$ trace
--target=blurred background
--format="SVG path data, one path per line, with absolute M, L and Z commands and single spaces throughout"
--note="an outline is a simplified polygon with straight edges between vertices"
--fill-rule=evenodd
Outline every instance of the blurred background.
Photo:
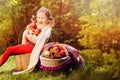
M 120 0 L 0 0 L 0 54 L 2 54 L 5 49 L 9 46 L 19 44 L 21 44 L 22 33 L 25 29 L 27 24 L 31 23 L 30 19 L 32 15 L 36 15 L 36 11 L 42 6 L 44 6 L 50 9 L 52 13 L 55 18 L 56 24 L 54 28 L 53 29 L 52 34 L 50 38 L 50 42 L 54 42 L 56 41 L 62 43 L 68 44 L 80 50 L 80 54 L 84 57 L 85 61 L 85 65 L 84 69 L 79 72 L 74 72 L 75 77 L 74 75 L 72 79 L 66 78 L 65 80 L 95 80 L 120 80 L 120 63 L 119 65 L 120 59 L 120 10 L 119 6 L 120 4 Z M 57 80 L 59 79 L 54 79 Z

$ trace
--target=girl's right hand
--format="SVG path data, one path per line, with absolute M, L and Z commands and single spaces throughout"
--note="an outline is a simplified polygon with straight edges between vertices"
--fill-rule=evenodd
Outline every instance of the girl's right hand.
M 35 43 L 37 42 L 38 38 L 39 37 L 33 34 L 29 34 L 27 30 L 25 33 L 25 36 L 30 42 Z
M 28 33 L 29 34 L 33 35 L 34 34 L 33 30 L 29 30 Z

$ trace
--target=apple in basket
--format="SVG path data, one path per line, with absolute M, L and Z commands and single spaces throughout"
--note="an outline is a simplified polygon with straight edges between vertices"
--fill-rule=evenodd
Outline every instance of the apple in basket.
M 58 46 L 55 46 L 50 49 L 51 57 L 52 58 L 58 58 L 63 57 L 59 54 L 59 50 L 60 50 Z
M 59 49 L 56 45 L 54 48 L 53 46 L 53 50 L 59 51 Z
M 59 53 L 62 57 L 66 56 L 65 51 L 66 50 L 61 50 Z
M 49 58 L 50 54 L 50 52 L 48 51 L 43 51 L 45 52 L 41 55 L 44 57 L 45 57 Z
M 41 31 L 42 30 L 38 28 L 36 29 L 35 30 L 35 35 L 38 35 Z

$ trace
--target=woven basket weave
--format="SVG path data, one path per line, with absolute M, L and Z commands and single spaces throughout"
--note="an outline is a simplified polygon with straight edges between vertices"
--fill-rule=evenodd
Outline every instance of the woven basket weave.
M 46 58 L 42 56 L 40 56 L 40 60 L 41 64 L 42 65 L 46 67 L 56 67 L 61 65 L 67 62 L 70 58 L 71 57 L 67 56 L 60 58 L 56 58 L 58 59 L 54 58 L 56 59 Z

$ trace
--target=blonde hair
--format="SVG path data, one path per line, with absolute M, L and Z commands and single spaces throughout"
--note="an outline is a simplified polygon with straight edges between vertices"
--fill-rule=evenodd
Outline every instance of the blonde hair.
M 44 12 L 46 16 L 50 19 L 52 18 L 52 16 L 51 12 L 48 8 L 44 7 L 42 7 L 37 11 L 36 15 L 41 12 Z

